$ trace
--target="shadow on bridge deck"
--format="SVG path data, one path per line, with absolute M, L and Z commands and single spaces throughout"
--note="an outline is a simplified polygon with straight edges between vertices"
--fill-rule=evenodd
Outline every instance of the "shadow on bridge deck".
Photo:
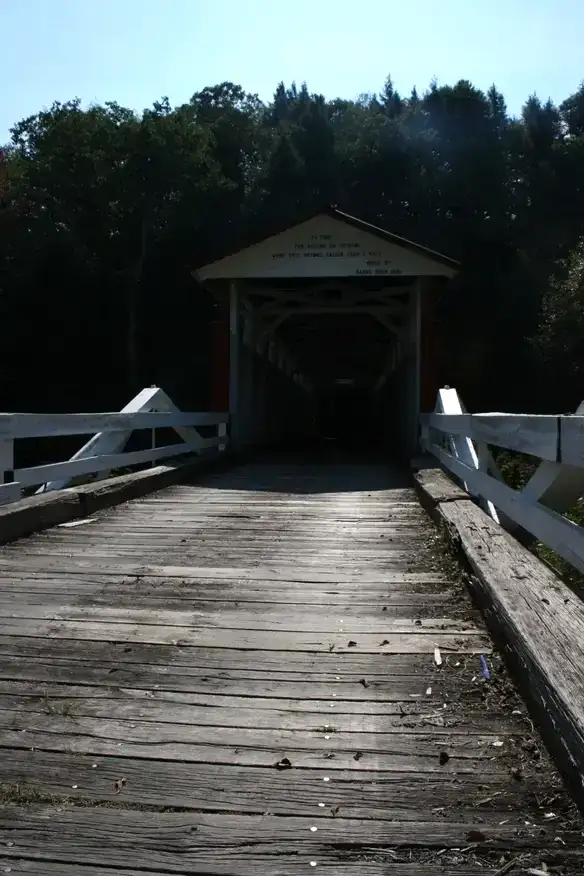
M 311 442 L 303 447 L 288 448 L 280 446 L 262 454 L 261 458 L 249 461 L 245 466 L 231 470 L 229 478 L 220 475 L 206 482 L 212 483 L 214 489 L 231 491 L 235 488 L 248 492 L 286 493 L 291 495 L 328 493 L 341 494 L 354 493 L 372 493 L 411 489 L 411 473 L 406 467 L 396 463 L 382 462 L 382 454 L 358 452 L 350 448 L 339 446 L 332 448 Z
M 557 776 L 540 748 L 460 581 L 446 571 L 436 547 L 436 535 L 401 470 L 363 463 L 300 466 L 280 458 L 211 476 L 199 485 L 183 484 L 102 513 L 78 525 L 59 527 L 0 550 L 0 745 L 3 749 L 0 857 L 6 872 L 71 876 L 134 876 L 138 873 L 273 876 L 324 872 L 336 876 L 473 876 L 509 872 L 504 864 L 515 859 L 521 873 L 547 862 L 556 874 L 582 873 L 581 835 Z M 487 656 L 492 681 L 481 674 L 480 654 Z

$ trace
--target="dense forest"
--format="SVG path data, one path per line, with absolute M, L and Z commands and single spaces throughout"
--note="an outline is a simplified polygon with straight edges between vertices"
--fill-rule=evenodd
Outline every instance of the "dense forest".
M 4 150 L 0 216 L 0 410 L 114 410 L 145 384 L 159 383 L 182 405 L 198 408 L 208 405 L 208 337 L 215 306 L 193 280 L 190 270 L 248 241 L 329 204 L 460 260 L 464 268 L 441 303 L 447 381 L 460 389 L 470 409 L 573 410 L 584 394 L 584 85 L 558 106 L 529 97 L 519 118 L 510 117 L 503 96 L 494 86 L 485 94 L 466 81 L 400 96 L 389 78 L 380 93 L 329 101 L 303 87 L 280 85 L 267 105 L 232 82 L 206 88 L 177 108 L 163 98 L 141 114 L 112 102 L 84 109 L 78 100 L 55 105 L 15 124 Z

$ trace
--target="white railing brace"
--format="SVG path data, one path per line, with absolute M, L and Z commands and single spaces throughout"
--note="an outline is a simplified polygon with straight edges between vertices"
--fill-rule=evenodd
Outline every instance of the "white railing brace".
M 534 415 L 493 413 L 467 414 L 454 388 L 447 387 L 439 391 L 435 411 L 421 418 L 421 448 L 430 453 L 463 484 L 466 490 L 480 501 L 491 516 L 507 528 L 520 527 L 545 544 L 578 569 L 584 572 L 584 529 L 562 515 L 584 494 L 584 402 L 573 415 Z M 524 488 L 518 491 L 506 485 L 489 450 L 490 445 L 535 456 L 542 461 Z
M 143 390 L 118 413 L 60 414 L 0 414 L 0 505 L 20 498 L 23 488 L 42 484 L 36 493 L 60 489 L 68 485 L 73 478 L 95 475 L 98 479 L 107 477 L 112 469 L 151 462 L 189 453 L 200 454 L 213 449 L 223 453 L 229 442 L 227 435 L 228 413 L 181 412 L 165 392 L 154 386 Z M 83 434 L 96 432 L 68 461 L 17 469 L 14 468 L 14 441 L 22 438 L 49 437 Z M 140 429 L 150 429 L 153 433 L 152 445 L 149 449 L 132 452 L 123 452 L 132 432 Z M 181 439 L 179 443 L 157 447 L 154 437 L 155 429 L 173 428 Z M 215 426 L 216 435 L 204 439 L 196 427 Z

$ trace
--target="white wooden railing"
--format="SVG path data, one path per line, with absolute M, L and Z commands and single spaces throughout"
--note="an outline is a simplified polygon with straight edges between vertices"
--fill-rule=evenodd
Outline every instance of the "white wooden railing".
M 224 413 L 184 412 L 178 409 L 163 390 L 154 386 L 143 390 L 119 412 L 109 413 L 42 414 L 24 413 L 0 413 L 0 505 L 21 499 L 23 489 L 41 485 L 37 492 L 59 489 L 68 485 L 72 479 L 94 475 L 98 478 L 105 478 L 114 469 L 142 464 L 185 454 L 200 454 L 214 449 L 218 452 L 224 451 L 228 443 L 227 431 L 228 415 Z M 14 469 L 14 442 L 24 438 L 42 438 L 77 435 L 86 435 L 95 434 L 67 461 Z M 151 430 L 150 448 L 131 452 L 122 452 L 134 430 Z M 172 428 L 182 440 L 169 445 L 156 446 L 156 430 Z M 202 437 L 196 427 L 214 427 L 213 437 Z
M 432 454 L 483 506 L 496 521 L 510 530 L 519 529 L 529 533 L 579 570 L 584 572 L 584 529 L 563 516 L 584 494 L 584 402 L 573 415 L 535 415 L 492 413 L 468 414 L 455 389 L 447 387 L 439 391 L 435 411 L 421 417 L 421 444 L 424 451 Z M 516 490 L 505 484 L 488 445 L 528 454 L 539 459 L 540 464 L 522 490 Z

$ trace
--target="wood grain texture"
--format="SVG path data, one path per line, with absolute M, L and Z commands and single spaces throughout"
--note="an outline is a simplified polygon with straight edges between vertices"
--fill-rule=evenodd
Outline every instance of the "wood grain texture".
M 456 817 L 464 821 L 475 821 L 486 816 L 516 824 L 539 815 L 533 796 L 530 805 L 524 789 L 509 784 L 504 776 L 490 775 L 486 794 L 484 775 L 465 776 L 465 808 L 459 806 L 461 781 L 449 772 L 437 772 L 430 775 L 417 772 L 381 772 L 373 782 L 369 770 L 335 770 L 332 781 L 325 784 L 322 779 L 330 772 L 324 769 L 281 771 L 259 767 L 221 764 L 158 762 L 146 771 L 141 760 L 124 757 L 82 757 L 70 754 L 15 749 L 4 769 L 4 780 L 26 789 L 32 795 L 36 790 L 66 798 L 157 807 L 162 806 L 199 810 L 236 811 L 263 814 L 268 799 L 273 815 L 298 815 L 326 819 L 337 806 L 345 818 L 384 820 L 431 820 L 437 808 L 444 812 L 456 811 Z M 545 790 L 540 783 L 531 782 L 531 791 L 556 791 L 552 783 Z M 127 779 L 120 787 L 120 777 Z M 426 805 L 423 809 L 422 789 Z
M 417 855 L 442 849 L 477 848 L 471 837 L 480 835 L 485 849 L 500 853 L 511 846 L 516 853 L 541 854 L 549 841 L 546 832 L 534 824 L 520 832 L 511 824 L 485 826 L 484 822 L 433 821 L 427 822 L 358 820 L 332 817 L 316 826 L 311 818 L 190 812 L 180 813 L 76 808 L 32 807 L 24 812 L 21 807 L 5 806 L 0 811 L 0 843 L 13 842 L 4 852 L 5 856 L 24 856 L 62 862 L 77 860 L 85 864 L 134 867 L 182 873 L 209 873 L 208 862 L 236 860 L 246 848 L 265 858 L 288 855 L 304 859 L 307 873 L 310 860 L 317 860 L 321 854 L 335 853 L 340 867 L 348 852 L 359 850 L 363 854 L 388 851 L 387 860 L 405 848 L 415 848 Z M 581 843 L 579 831 L 563 833 L 564 848 L 577 850 Z
M 0 550 L 0 810 L 0 871 L 38 876 L 121 876 L 187 874 L 234 876 L 297 876 L 314 871 L 343 876 L 490 876 L 514 856 L 531 867 L 547 860 L 571 875 L 582 871 L 581 826 L 543 750 L 526 753 L 526 736 L 532 737 L 523 704 L 505 685 L 500 659 L 459 581 L 444 574 L 433 528 L 402 476 L 377 466 L 291 466 L 265 464 L 210 475 L 198 485 L 181 484 L 97 514 L 87 526 L 54 529 Z M 487 659 L 492 681 L 484 680 L 481 656 Z
M 326 873 L 332 876 L 379 876 L 437 876 L 429 854 L 425 863 L 394 863 L 399 858 L 396 853 L 376 854 L 376 861 L 371 854 L 361 862 L 354 862 L 349 854 L 344 855 L 345 860 L 339 861 L 338 855 L 319 854 L 316 872 L 307 860 L 294 854 L 269 856 L 248 851 L 224 854 L 220 852 L 201 855 L 201 864 L 205 869 L 199 871 L 212 876 L 299 876 L 308 872 Z M 82 876 L 144 876 L 145 871 L 150 876 L 167 876 L 178 871 L 138 870 L 63 863 L 56 861 L 48 862 L 10 858 L 3 860 L 13 874 L 26 874 L 32 876 Z M 438 858 L 440 876 L 490 876 L 483 864 L 476 866 L 452 863 L 452 858 L 463 857 L 456 854 L 442 855 Z M 196 869 L 181 872 L 195 873 Z M 563 860 L 567 859 L 569 855 L 562 855 Z
M 310 863 L 296 855 L 279 855 L 272 857 L 246 852 L 238 854 L 205 855 L 200 865 L 205 865 L 204 873 L 210 876 L 296 876 L 314 871 Z M 337 857 L 326 854 L 320 854 L 317 862 L 318 872 L 336 876 L 341 873 L 345 876 L 436 876 L 431 863 L 382 863 L 382 857 L 378 856 L 379 861 L 372 861 L 370 856 L 362 863 L 353 863 L 350 858 L 340 863 Z M 44 861 L 24 860 L 11 858 L 4 861 L 9 867 L 12 874 L 26 874 L 32 876 L 78 876 L 144 876 L 144 870 L 133 870 L 88 865 L 82 866 L 52 861 L 48 864 Z M 478 866 L 454 865 L 456 869 L 444 868 L 444 854 L 440 859 L 440 876 L 485 876 L 486 871 L 483 865 Z M 149 876 L 169 876 L 170 870 L 163 871 L 148 869 Z M 386 861 L 392 861 L 390 855 L 384 855 Z M 185 872 L 193 873 L 197 871 L 190 870 Z
M 471 585 L 493 631 L 504 643 L 520 684 L 535 709 L 546 737 L 568 781 L 583 805 L 582 768 L 584 761 L 584 686 L 582 682 L 582 668 L 584 664 L 584 604 L 551 570 L 471 503 L 457 504 L 440 509 L 446 522 L 460 539 L 463 549 L 475 572 Z

